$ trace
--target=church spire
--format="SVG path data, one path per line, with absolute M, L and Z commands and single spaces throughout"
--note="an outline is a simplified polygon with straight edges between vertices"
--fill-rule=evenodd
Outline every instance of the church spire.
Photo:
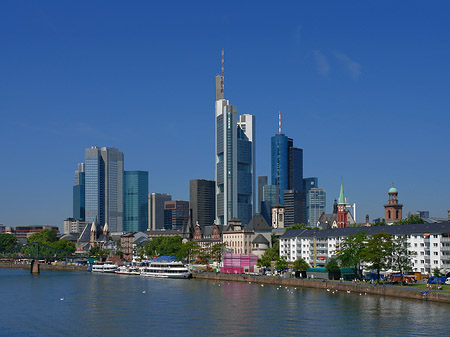
M 339 197 L 338 204 L 346 204 L 344 194 L 343 182 L 341 179 L 341 184 L 340 193 Z

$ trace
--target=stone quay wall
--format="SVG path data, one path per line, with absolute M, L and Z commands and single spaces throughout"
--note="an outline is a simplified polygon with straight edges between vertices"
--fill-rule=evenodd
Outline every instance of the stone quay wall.
M 38 264 L 41 271 L 44 270 L 67 271 L 88 271 L 88 266 L 62 265 Z M 30 270 L 32 265 L 28 264 L 24 264 L 4 263 L 0 263 L 0 267 L 5 268 L 11 268 L 26 269 Z
M 287 286 L 314 288 L 317 289 L 326 289 L 344 291 L 348 291 L 356 293 L 365 293 L 369 294 L 421 300 L 446 303 L 450 303 L 450 291 L 421 289 L 397 286 L 356 283 L 323 280 L 301 279 L 290 278 L 272 277 L 241 274 L 203 273 L 194 273 L 193 277 L 197 279 L 207 279 L 219 281 L 228 281 L 247 282 Z

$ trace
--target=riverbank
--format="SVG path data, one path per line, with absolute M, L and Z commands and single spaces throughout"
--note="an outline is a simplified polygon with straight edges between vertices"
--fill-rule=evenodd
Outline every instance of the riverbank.
M 63 265 L 39 264 L 39 266 L 40 270 L 44 270 L 63 271 L 88 271 L 88 270 L 87 266 L 64 265 Z M 28 264 L 24 264 L 4 263 L 0 263 L 0 268 L 11 268 L 22 269 L 26 269 L 30 270 L 31 266 Z
M 379 295 L 384 296 L 413 299 L 445 303 L 450 303 L 450 292 L 435 290 L 424 291 L 423 289 L 412 288 L 397 286 L 356 283 L 322 280 L 284 278 L 263 276 L 234 274 L 194 273 L 193 277 L 197 279 L 206 279 L 220 281 L 250 282 L 254 283 L 278 285 L 286 286 L 301 287 L 329 290 L 332 291 L 336 290 L 341 291 L 350 291 L 350 293 Z

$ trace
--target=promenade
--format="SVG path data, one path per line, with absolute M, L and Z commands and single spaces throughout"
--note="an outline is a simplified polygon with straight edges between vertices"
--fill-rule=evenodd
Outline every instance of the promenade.
M 414 288 L 410 288 L 406 286 L 382 285 L 362 283 L 345 282 L 315 279 L 302 279 L 262 276 L 241 274 L 203 273 L 194 273 L 192 278 L 201 279 L 206 279 L 220 281 L 250 282 L 255 283 L 276 285 L 313 288 L 334 291 L 343 291 L 358 294 L 368 294 L 420 300 L 423 301 L 429 301 L 445 303 L 450 303 L 450 291 L 436 290 L 427 290 Z

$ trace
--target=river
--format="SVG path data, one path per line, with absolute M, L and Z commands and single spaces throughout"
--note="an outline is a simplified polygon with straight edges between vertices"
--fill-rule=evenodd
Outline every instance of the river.
M 25 269 L 0 269 L 0 301 L 1 305 L 0 326 L 0 336 L 173 336 L 182 334 L 192 336 L 223 335 L 249 335 L 262 336 L 291 335 L 314 336 L 414 336 L 447 335 L 449 329 L 450 305 L 416 300 L 409 300 L 342 292 L 334 293 L 313 289 L 298 289 L 238 282 L 220 282 L 204 280 L 171 280 L 109 274 L 93 274 L 84 272 L 44 271 L 38 276 L 33 276 Z

